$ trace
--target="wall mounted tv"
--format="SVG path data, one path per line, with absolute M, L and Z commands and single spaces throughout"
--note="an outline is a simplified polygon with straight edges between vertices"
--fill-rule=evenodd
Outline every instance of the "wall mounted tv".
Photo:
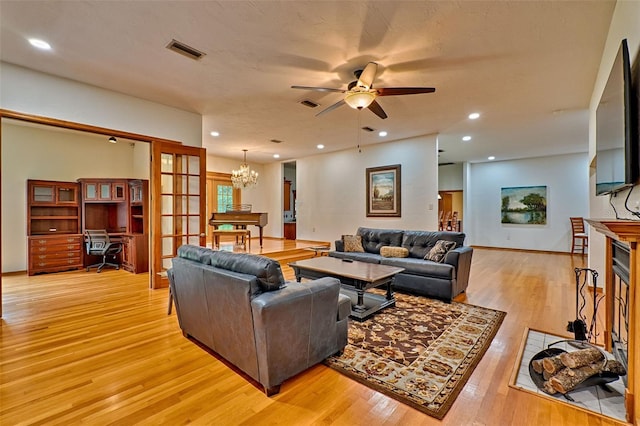
M 625 38 L 619 48 L 607 82 L 596 111 L 596 195 L 603 195 L 613 193 L 635 184 L 638 179 L 640 159 L 638 152 L 638 121 L 637 94 L 632 90 L 631 71 L 627 42 Z

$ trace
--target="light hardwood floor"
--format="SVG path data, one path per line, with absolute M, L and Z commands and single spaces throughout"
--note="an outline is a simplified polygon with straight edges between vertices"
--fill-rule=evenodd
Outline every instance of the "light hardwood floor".
M 181 335 L 175 314 L 166 315 L 168 291 L 148 289 L 148 276 L 110 270 L 100 273 L 79 271 L 30 277 L 19 275 L 3 277 L 3 299 L 4 307 L 0 340 L 0 423 L 4 425 L 25 424 L 182 424 L 187 423 L 225 425 L 438 425 L 611 425 L 617 423 L 508 387 L 525 326 L 563 335 L 567 321 L 575 317 L 574 268 L 584 266 L 584 260 L 581 256 L 485 249 L 475 249 L 471 280 L 464 302 L 506 311 L 507 315 L 491 346 L 443 421 L 439 421 L 368 388 L 322 365 L 318 365 L 285 382 L 279 395 L 268 398 L 259 389 L 221 362 Z M 292 270 L 284 268 L 287 278 L 293 278 Z

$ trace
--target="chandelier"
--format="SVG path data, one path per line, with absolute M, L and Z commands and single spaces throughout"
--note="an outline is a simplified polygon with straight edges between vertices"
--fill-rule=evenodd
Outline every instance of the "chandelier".
M 245 188 L 257 185 L 258 173 L 250 169 L 250 168 L 246 162 L 246 157 L 247 149 L 243 149 L 244 155 L 244 160 L 239 170 L 232 170 L 231 180 L 234 188 Z

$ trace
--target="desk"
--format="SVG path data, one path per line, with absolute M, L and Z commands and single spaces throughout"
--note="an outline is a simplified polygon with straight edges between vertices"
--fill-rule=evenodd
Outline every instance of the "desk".
M 117 257 L 117 261 L 121 266 L 122 269 L 135 274 L 149 272 L 149 238 L 148 234 L 140 234 L 117 232 L 108 232 L 111 242 L 120 242 L 123 247 L 121 252 Z M 83 236 L 84 241 L 83 248 L 83 263 L 84 267 L 95 263 L 101 258 L 98 256 L 88 255 L 86 252 L 86 236 Z

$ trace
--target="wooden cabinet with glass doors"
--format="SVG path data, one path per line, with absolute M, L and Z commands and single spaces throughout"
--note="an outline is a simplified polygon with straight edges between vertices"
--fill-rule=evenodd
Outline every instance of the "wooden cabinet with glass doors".
M 38 273 L 63 271 L 82 268 L 82 240 L 80 228 L 79 193 L 79 187 L 77 183 L 71 182 L 36 180 L 27 180 L 28 274 L 33 275 Z

